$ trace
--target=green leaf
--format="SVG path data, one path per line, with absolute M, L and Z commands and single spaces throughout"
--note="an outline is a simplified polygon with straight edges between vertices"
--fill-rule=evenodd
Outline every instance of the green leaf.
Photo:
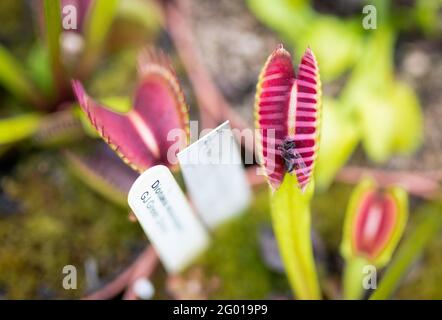
M 342 94 L 341 100 L 347 112 L 355 115 L 360 123 L 363 146 L 370 159 L 379 163 L 386 162 L 393 154 L 405 154 L 410 153 L 418 147 L 422 140 L 422 117 L 418 100 L 414 92 L 406 85 L 395 81 L 393 70 L 393 52 L 394 36 L 393 31 L 387 26 L 381 26 L 382 30 L 377 30 L 369 40 L 364 53 L 353 72 L 349 81 Z
M 282 36 L 293 43 L 293 39 L 295 39 L 305 31 L 308 25 L 308 21 L 311 21 L 314 14 L 309 5 L 309 1 L 305 0 L 281 0 L 277 1 L 267 0 L 248 0 L 247 2 L 250 9 L 260 20 L 271 28 L 282 34 Z
M 312 180 L 303 193 L 298 186 L 296 175 L 286 174 L 280 188 L 275 191 L 271 198 L 271 206 L 273 227 L 279 247 L 282 259 L 284 263 L 288 278 L 296 297 L 300 299 L 320 299 L 321 297 L 313 254 L 311 236 L 311 224 L 310 203 L 314 189 L 314 184 Z
M 343 114 L 341 107 L 337 101 L 325 98 L 323 102 L 322 127 L 318 157 L 316 161 L 315 176 L 316 186 L 318 190 L 326 190 L 332 182 L 339 169 L 345 164 L 355 149 L 360 139 L 360 134 L 355 120 Z
M 344 298 L 347 300 L 357 300 L 361 298 L 363 294 L 364 289 L 362 285 L 363 278 L 367 275 L 363 272 L 364 267 L 371 264 L 367 260 L 361 257 L 352 257 L 346 261 L 346 265 L 344 270 L 343 281 L 343 288 Z
M 83 57 L 79 69 L 80 76 L 83 76 L 88 73 L 97 60 L 102 50 L 105 41 L 115 16 L 119 2 L 118 0 L 95 0 L 86 17 L 84 34 L 85 38 L 85 49 L 83 53 Z
M 163 18 L 160 10 L 152 1 L 138 0 L 132 0 L 130 1 L 121 1 L 117 13 L 119 17 L 124 18 L 137 23 L 154 32 L 159 31 L 163 22 Z
M 39 43 L 38 43 L 31 48 L 27 58 L 27 66 L 29 70 L 29 73 L 38 90 L 46 96 L 50 96 L 54 86 L 51 72 L 51 68 L 48 53 L 44 47 Z
M 342 21 L 342 20 L 330 15 L 317 14 L 311 6 L 310 1 L 301 1 L 281 0 L 277 1 L 267 0 L 248 0 L 249 7 L 256 16 L 265 24 L 279 33 L 297 49 L 309 47 L 314 51 L 318 62 L 322 79 L 326 81 L 332 80 L 339 76 L 350 67 L 354 65 L 361 54 L 362 40 L 362 30 L 359 19 Z M 298 59 L 301 52 L 298 52 Z
M 64 82 L 64 75 L 63 66 L 61 61 L 60 42 L 60 37 L 62 29 L 61 22 L 61 13 L 60 0 L 44 0 L 44 14 L 45 28 L 46 42 L 48 49 L 49 58 L 51 65 L 54 83 L 59 89 L 63 88 Z
M 356 63 L 361 54 L 363 46 L 361 29 L 359 20 L 349 20 L 345 21 L 332 16 L 320 15 L 319 17 L 308 22 L 308 28 L 294 39 L 294 44 L 299 48 L 309 47 L 315 52 L 320 71 L 321 77 L 324 81 L 330 81 L 337 78 Z
M 26 74 L 26 73 L 19 61 L 4 47 L 0 45 L 0 85 L 2 86 L 18 98 L 27 100 L 36 103 L 40 103 L 40 97 L 33 84 Z
M 119 0 L 96 0 L 93 5 L 89 12 L 87 17 L 85 29 L 86 47 L 91 48 L 97 48 L 101 47 L 105 40 L 115 15 Z
M 442 1 L 438 0 L 416 0 L 416 7 L 414 11 L 416 18 L 418 24 L 424 32 L 428 35 L 433 36 L 437 36 L 437 28 L 440 10 L 442 6 Z
M 421 145 L 423 138 L 423 117 L 417 95 L 407 84 L 398 82 L 392 92 L 391 96 L 396 110 L 395 127 L 396 131 L 394 144 L 394 151 L 403 154 L 409 154 L 417 149 Z
M 26 114 L 8 118 L 4 119 L 0 119 L 0 145 L 11 144 L 19 141 L 29 137 L 35 133 L 40 123 L 42 118 L 39 114 L 31 113 L 33 114 Z
M 392 29 L 384 25 L 381 30 L 376 30 L 362 47 L 363 53 L 351 74 L 350 78 L 342 93 L 342 98 L 344 102 L 352 107 L 357 107 L 361 99 L 360 95 L 371 95 L 377 92 L 384 93 L 388 93 L 388 85 L 392 83 L 394 79 L 393 66 L 393 51 L 395 36 Z
M 363 136 L 363 145 L 365 150 L 372 160 L 380 163 L 385 162 L 388 158 L 394 154 L 409 154 L 416 150 L 420 145 L 423 139 L 423 122 L 420 105 L 415 93 L 407 85 L 397 82 L 387 87 L 389 93 L 381 96 L 373 94 L 368 94 L 359 105 L 359 114 L 361 119 Z
M 378 163 L 382 163 L 388 160 L 394 151 L 394 144 L 396 129 L 394 124 L 397 116 L 394 104 L 391 104 L 387 97 L 383 97 L 368 95 L 360 105 L 360 108 L 358 114 L 360 117 L 362 132 L 362 140 L 364 149 L 370 159 Z
M 129 112 L 132 108 L 132 102 L 130 98 L 128 97 L 116 96 L 112 96 L 114 97 L 108 97 L 101 99 L 101 102 L 112 110 L 117 112 L 124 113 Z

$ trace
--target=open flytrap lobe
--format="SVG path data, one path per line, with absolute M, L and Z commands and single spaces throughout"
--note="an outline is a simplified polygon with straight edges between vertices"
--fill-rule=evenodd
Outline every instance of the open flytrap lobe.
M 384 266 L 388 262 L 402 235 L 408 218 L 408 200 L 406 192 L 401 187 L 393 187 L 383 190 L 379 189 L 373 181 L 368 179 L 361 182 L 352 195 L 346 215 L 343 240 L 341 247 L 343 256 L 347 259 L 355 257 L 363 258 L 373 265 L 380 267 Z
M 364 270 L 365 266 L 373 266 L 377 268 L 382 268 L 389 262 L 403 233 L 408 217 L 408 198 L 406 193 L 402 188 L 395 186 L 384 189 L 378 188 L 374 181 L 365 178 L 352 193 L 346 214 L 341 251 L 346 263 L 343 279 L 343 294 L 346 299 L 360 299 L 363 295 L 362 279 L 365 275 Z
M 286 173 L 294 174 L 301 189 L 305 189 L 311 179 L 319 143 L 319 131 L 321 110 L 321 86 L 317 61 L 313 53 L 309 48 L 305 51 L 296 74 L 293 67 L 290 54 L 280 44 L 267 60 L 261 72 L 257 86 L 255 109 L 256 127 L 260 129 L 259 144 L 261 149 L 259 153 L 269 182 L 273 189 L 278 189 Z
M 162 164 L 174 168 L 177 162 L 169 156 L 175 157 L 177 153 L 168 156 L 168 150 L 172 145 L 176 145 L 177 141 L 170 141 L 166 138 L 172 129 L 182 129 L 183 137 L 179 138 L 180 148 L 188 144 L 188 109 L 174 70 L 168 58 L 164 53 L 151 49 L 145 49 L 139 54 L 138 65 L 139 80 L 134 94 L 132 109 L 126 113 L 115 112 L 96 102 L 87 94 L 79 81 L 72 81 L 73 88 L 80 105 L 99 134 L 117 153 L 123 160 L 135 170 L 142 172 L 153 165 Z
M 313 254 L 311 238 L 310 204 L 313 194 L 312 176 L 319 145 L 319 132 L 321 112 L 321 87 L 318 66 L 313 52 L 309 49 L 305 51 L 296 74 L 293 67 L 290 54 L 280 45 L 268 58 L 259 77 L 257 88 L 255 107 L 256 128 L 259 132 L 258 141 L 260 161 L 272 190 L 271 199 L 272 224 L 289 281 L 296 297 L 300 299 L 321 299 L 321 294 Z

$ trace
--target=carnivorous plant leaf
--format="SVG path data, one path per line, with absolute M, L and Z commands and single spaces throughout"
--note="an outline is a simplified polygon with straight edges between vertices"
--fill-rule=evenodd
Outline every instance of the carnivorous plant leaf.
M 168 159 L 168 148 L 177 142 L 167 140 L 169 132 L 173 129 L 181 129 L 184 135 L 179 141 L 180 145 L 187 144 L 188 126 L 188 120 L 187 107 L 184 100 L 184 96 L 179 85 L 174 71 L 168 59 L 164 54 L 152 51 L 143 51 L 139 59 L 139 82 L 133 98 L 133 107 L 129 112 L 123 113 L 113 111 L 101 105 L 88 96 L 80 82 L 73 80 L 73 88 L 82 109 L 88 116 L 92 124 L 101 136 L 120 156 L 126 162 L 134 169 L 141 172 L 153 165 L 162 164 L 172 167 L 177 163 L 172 159 Z
M 257 88 L 255 107 L 256 126 L 260 129 L 260 156 L 270 184 L 275 190 L 281 184 L 286 172 L 296 175 L 298 183 L 301 189 L 305 188 L 309 182 L 313 171 L 318 148 L 321 100 L 321 87 L 316 60 L 311 50 L 307 49 L 303 56 L 296 77 L 293 67 L 290 54 L 280 45 L 268 59 L 260 75 Z
M 318 68 L 315 57 L 310 49 L 306 50 L 301 60 L 297 74 L 295 74 L 289 53 L 279 46 L 268 58 L 259 77 L 256 94 L 255 109 L 256 127 L 260 130 L 258 142 L 260 161 L 272 190 L 271 201 L 273 226 L 287 274 L 294 293 L 298 299 L 317 299 L 321 297 L 312 250 L 310 223 L 310 203 L 314 188 L 312 176 L 319 143 L 319 130 L 321 114 L 321 87 Z

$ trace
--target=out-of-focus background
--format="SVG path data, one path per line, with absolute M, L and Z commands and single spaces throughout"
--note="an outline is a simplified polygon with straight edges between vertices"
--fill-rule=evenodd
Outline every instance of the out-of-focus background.
M 238 1 L 68 0 L 60 1 L 60 11 L 69 4 L 77 9 L 77 29 L 53 32 L 64 25 L 48 19 L 58 16 L 45 9 L 44 0 L 1 0 L 0 6 L 0 206 L 0 298 L 34 298 L 48 299 L 85 297 L 113 283 L 118 288 L 112 297 L 119 297 L 130 282 L 134 264 L 145 255 L 146 238 L 138 224 L 133 222 L 125 199 L 127 191 L 137 174 L 124 164 L 98 137 L 77 105 L 70 87 L 70 78 L 81 79 L 92 96 L 113 105 L 132 95 L 136 82 L 136 54 L 143 46 L 158 46 L 170 55 L 184 89 L 192 119 L 203 119 L 207 103 L 220 110 L 218 122 L 229 117 L 225 108 L 232 108 L 252 128 L 255 88 L 258 75 L 267 57 L 280 42 L 292 53 L 295 63 L 308 45 L 318 57 L 324 97 L 323 131 L 316 175 L 317 192 L 312 204 L 315 248 L 321 278 L 327 298 L 338 298 L 343 263 L 339 253 L 343 219 L 349 196 L 360 175 L 370 172 L 387 182 L 406 181 L 411 195 L 411 215 L 406 234 L 420 217 L 431 212 L 442 212 L 440 185 L 442 178 L 442 16 L 440 0 L 363 1 L 359 0 L 258 0 Z M 254 186 L 254 201 L 246 213 L 217 229 L 209 251 L 183 274 L 169 278 L 160 266 L 151 272 L 152 254 L 144 265 L 137 264 L 156 287 L 155 298 L 291 298 L 290 292 L 278 255 L 270 224 L 267 185 Z M 396 298 L 442 299 L 442 234 L 433 238 L 404 278 L 395 294 Z M 62 267 L 73 264 L 78 269 L 78 289 L 64 290 Z M 373 8 L 364 9 L 368 4 L 375 7 L 376 18 L 367 19 Z M 213 85 L 204 93 L 208 78 Z

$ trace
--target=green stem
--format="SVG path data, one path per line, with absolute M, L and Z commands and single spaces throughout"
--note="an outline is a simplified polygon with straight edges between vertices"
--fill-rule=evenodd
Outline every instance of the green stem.
M 346 261 L 346 266 L 344 271 L 343 282 L 344 294 L 344 298 L 348 300 L 357 300 L 361 298 L 363 294 L 364 290 L 362 283 L 364 276 L 363 269 L 368 263 L 366 259 L 358 257 L 354 257 Z
M 102 52 L 104 44 L 109 32 L 119 4 L 119 0 L 96 0 L 90 9 L 86 18 L 85 29 L 84 33 L 85 37 L 85 49 L 83 53 L 83 57 L 79 66 L 77 77 L 83 78 L 88 75 L 99 58 Z
M 37 106 L 41 106 L 44 99 L 35 87 L 35 85 L 28 77 L 22 65 L 4 46 L 0 45 L 0 86 L 2 86 L 20 99 L 26 99 Z
M 46 42 L 48 47 L 48 51 L 51 64 L 53 80 L 54 83 L 57 88 L 57 96 L 63 96 L 66 84 L 65 82 L 63 65 L 61 60 L 60 37 L 62 31 L 61 20 L 61 13 L 60 0 L 44 0 L 44 14 L 45 22 Z
M 403 242 L 390 265 L 386 271 L 379 286 L 369 299 L 374 300 L 380 300 L 387 299 L 391 296 L 398 286 L 400 281 L 406 274 L 410 266 L 417 258 L 421 254 L 423 250 L 433 237 L 438 234 L 442 225 L 441 210 L 433 210 L 424 217 L 416 227 L 412 234 Z
M 311 237 L 310 201 L 313 194 L 313 183 L 310 184 L 304 193 L 298 188 L 297 184 L 296 177 L 287 174 L 282 185 L 272 196 L 272 218 L 274 230 L 282 258 L 290 284 L 296 297 L 300 299 L 321 299 L 321 295 L 319 287 L 313 253 Z

